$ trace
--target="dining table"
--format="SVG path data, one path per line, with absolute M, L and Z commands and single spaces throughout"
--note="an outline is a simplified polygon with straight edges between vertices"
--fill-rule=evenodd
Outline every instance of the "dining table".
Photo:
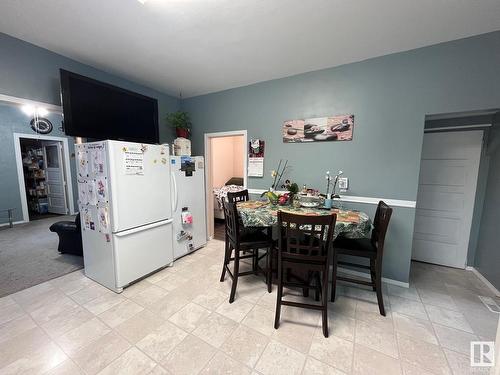
M 284 205 L 282 206 L 263 201 L 250 200 L 237 203 L 238 212 L 244 227 L 272 227 L 277 225 L 277 215 L 278 211 L 282 211 L 297 214 L 311 216 L 327 215 L 336 214 L 337 218 L 334 230 L 334 238 L 340 235 L 349 238 L 360 238 L 367 237 L 370 233 L 372 228 L 372 224 L 369 216 L 365 213 L 360 211 L 340 209 L 338 208 L 326 209 L 318 207 L 296 207 L 292 205 Z

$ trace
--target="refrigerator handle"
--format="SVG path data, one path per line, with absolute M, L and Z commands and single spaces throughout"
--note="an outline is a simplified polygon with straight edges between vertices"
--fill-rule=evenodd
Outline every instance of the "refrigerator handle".
M 173 223 L 173 219 L 168 219 L 166 220 L 165 220 L 149 224 L 119 232 L 118 232 L 114 234 L 118 237 L 123 237 L 132 234 L 151 229 L 161 226 Z
M 172 181 L 173 192 L 172 199 L 172 208 L 174 212 L 177 210 L 178 200 L 178 193 L 176 179 L 175 177 L 175 173 L 171 173 Z

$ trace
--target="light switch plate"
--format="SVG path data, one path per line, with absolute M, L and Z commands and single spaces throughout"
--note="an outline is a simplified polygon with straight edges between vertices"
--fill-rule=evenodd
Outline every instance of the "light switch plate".
M 341 177 L 340 179 L 339 177 L 338 183 L 339 189 L 344 190 L 348 190 L 348 185 L 349 185 L 347 177 Z

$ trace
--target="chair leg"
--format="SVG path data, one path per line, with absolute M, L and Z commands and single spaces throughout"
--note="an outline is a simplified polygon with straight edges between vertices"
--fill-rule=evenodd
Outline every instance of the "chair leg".
M 258 273 L 257 271 L 258 267 L 258 262 L 259 250 L 260 249 L 257 248 L 253 249 L 252 265 L 252 269 L 255 275 L 259 274 Z
M 333 257 L 332 270 L 332 278 L 331 297 L 331 302 L 335 302 L 336 292 L 337 272 L 337 256 L 335 253 Z
M 322 293 L 322 286 L 319 273 L 315 272 L 314 276 L 316 284 L 315 293 L 315 301 L 320 301 L 320 296 Z
M 229 303 L 233 303 L 234 301 L 236 290 L 238 280 L 239 272 L 239 250 L 235 248 L 234 264 L 233 277 L 231 291 L 229 301 Z
M 378 260 L 376 262 L 376 266 L 375 281 L 377 298 L 379 309 L 381 315 L 386 316 L 386 314 L 384 306 L 382 288 L 382 269 L 381 262 L 382 261 Z
M 375 261 L 374 259 L 370 259 L 370 272 L 371 280 L 374 285 L 372 288 L 374 292 L 375 290 L 376 292 L 375 282 L 376 276 L 375 265 Z
M 220 282 L 223 282 L 225 278 L 226 268 L 226 266 L 227 264 L 228 266 L 231 253 L 230 246 L 228 241 L 226 237 L 225 246 L 225 251 L 224 256 L 223 267 L 220 279 Z
M 328 325 L 328 277 L 329 271 L 327 268 L 323 274 L 323 280 L 321 297 L 323 310 L 322 311 L 322 328 L 324 337 L 327 338 L 329 334 Z
M 266 260 L 266 278 L 268 293 L 272 293 L 272 247 L 271 247 L 267 249 Z
M 280 265 L 278 260 L 278 267 L 280 267 L 278 270 L 278 284 L 277 299 L 275 317 L 275 321 L 274 328 L 278 330 L 280 323 L 281 303 L 283 291 L 282 274 L 281 266 Z

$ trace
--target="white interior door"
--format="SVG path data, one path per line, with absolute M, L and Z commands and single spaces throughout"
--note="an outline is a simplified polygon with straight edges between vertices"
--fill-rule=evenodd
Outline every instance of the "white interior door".
M 55 141 L 44 141 L 43 143 L 46 178 L 46 185 L 48 201 L 48 211 L 52 213 L 63 214 L 67 214 L 68 212 L 66 192 L 66 183 L 64 173 L 64 168 L 62 154 L 62 146 L 61 142 Z
M 459 268 L 465 268 L 470 234 L 483 136 L 483 131 L 463 131 L 459 132 L 428 133 L 424 135 L 414 231 L 412 259 Z

